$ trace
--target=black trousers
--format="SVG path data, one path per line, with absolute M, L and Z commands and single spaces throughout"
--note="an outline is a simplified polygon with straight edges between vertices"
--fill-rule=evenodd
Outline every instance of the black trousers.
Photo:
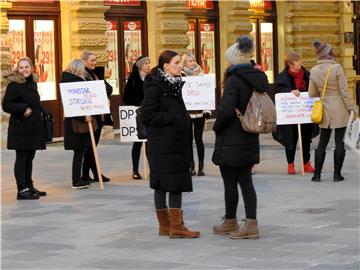
M 16 158 L 14 168 L 14 172 L 16 180 L 18 192 L 26 188 L 28 188 L 33 187 L 32 174 L 33 165 L 33 161 L 35 154 L 36 150 L 30 151 L 18 151 L 17 149 L 16 154 Z
M 301 124 L 301 131 L 303 150 L 303 156 L 304 164 L 306 164 L 310 159 L 310 148 L 312 140 L 312 136 L 313 124 Z M 293 136 L 292 141 L 293 141 L 295 145 L 295 149 L 285 149 L 286 155 L 287 160 L 288 164 L 293 163 L 295 159 L 296 150 L 296 146 L 298 139 L 298 129 L 297 125 L 293 125 Z
M 246 218 L 249 219 L 256 219 L 257 203 L 257 197 L 255 189 L 252 180 L 251 169 L 252 171 L 252 166 L 244 167 L 240 168 L 234 167 L 224 167 L 220 166 L 220 169 L 224 184 L 225 206 L 225 215 L 226 219 L 232 219 L 236 218 L 237 208 L 239 200 L 239 196 L 237 184 L 241 185 L 240 186 L 244 203 Z
M 155 208 L 158 209 L 162 209 L 167 208 L 166 199 L 166 194 L 168 193 L 160 189 L 156 189 L 154 192 L 154 196 Z M 169 207 L 172 208 L 181 208 L 182 204 L 182 194 L 181 192 L 177 193 L 169 192 Z
M 345 150 L 345 146 L 343 140 L 345 134 L 346 128 L 346 127 L 342 128 L 339 128 L 335 129 L 335 152 L 340 153 L 344 152 Z M 320 131 L 320 138 L 317 150 L 321 152 L 325 152 L 332 132 L 332 129 L 327 129 L 321 128 Z
M 138 172 L 139 167 L 139 163 L 141 152 L 141 150 L 143 142 L 135 142 L 133 143 L 132 152 L 132 158 L 133 168 L 133 172 Z M 147 144 L 146 142 L 145 145 L 145 149 L 146 151 Z
M 205 122 L 205 117 L 201 117 L 199 118 L 192 118 L 191 120 L 190 139 L 190 156 L 192 163 L 193 164 L 194 164 L 193 143 L 193 139 L 195 138 L 196 147 L 197 149 L 199 163 L 204 161 L 204 148 L 203 137 L 203 133 Z
M 82 170 L 83 174 L 84 177 L 88 177 L 90 173 L 90 169 L 91 170 L 94 176 L 94 178 L 97 178 L 98 177 L 97 173 L 96 164 L 95 160 L 92 146 L 88 148 L 87 148 L 85 152 L 83 166 Z M 98 129 L 94 132 L 95 143 L 97 146 L 100 139 L 102 128 L 102 124 L 97 124 L 99 125 Z
M 79 182 L 77 181 L 81 180 L 82 167 L 84 159 L 84 154 L 85 156 L 86 149 L 81 149 L 83 150 L 74 150 L 74 152 L 72 164 L 72 180 L 73 184 Z

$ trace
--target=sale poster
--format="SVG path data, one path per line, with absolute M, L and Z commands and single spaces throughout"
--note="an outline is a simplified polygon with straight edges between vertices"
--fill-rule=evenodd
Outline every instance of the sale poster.
M 109 21 L 108 24 L 108 29 L 106 33 L 108 38 L 107 51 L 107 66 L 105 69 L 105 78 L 108 83 L 113 87 L 113 91 L 112 95 L 119 95 L 119 80 L 118 76 L 119 72 L 118 67 L 118 41 L 117 37 L 118 37 L 117 23 L 114 21 Z
M 124 30 L 124 34 L 125 62 L 125 74 L 126 80 L 132 71 L 132 67 L 133 65 L 136 61 L 138 57 L 142 55 L 142 49 L 141 42 L 142 44 L 141 35 L 141 21 L 125 21 L 123 25 Z
M 206 74 L 215 74 L 215 24 L 213 23 L 201 23 L 200 26 L 201 49 L 201 54 L 200 65 L 205 75 Z

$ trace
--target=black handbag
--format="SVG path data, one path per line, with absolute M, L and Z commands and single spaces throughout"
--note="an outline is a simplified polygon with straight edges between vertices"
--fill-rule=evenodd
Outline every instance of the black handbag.
M 147 128 L 143 123 L 140 118 L 140 108 L 136 110 L 136 123 L 137 137 L 140 139 L 146 139 L 147 137 Z
M 42 114 L 43 133 L 43 135 L 46 143 L 47 142 L 51 142 L 53 139 L 53 124 L 54 120 L 52 115 L 43 111 Z

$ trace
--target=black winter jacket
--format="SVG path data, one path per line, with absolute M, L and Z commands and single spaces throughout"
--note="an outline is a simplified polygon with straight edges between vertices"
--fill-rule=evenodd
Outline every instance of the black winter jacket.
M 248 66 L 243 66 L 233 73 L 228 74 L 225 84 L 224 92 L 217 112 L 217 116 L 213 128 L 216 134 L 215 148 L 212 159 L 214 164 L 225 167 L 244 167 L 259 163 L 259 135 L 251 133 L 245 132 L 242 128 L 241 124 L 235 113 L 235 108 L 238 108 L 243 114 L 246 108 L 254 89 L 259 92 L 263 92 L 269 89 L 268 81 L 266 76 L 263 72 Z
M 124 92 L 123 103 L 126 105 L 136 106 L 140 106 L 142 101 L 144 97 L 144 92 L 143 87 L 144 83 L 141 79 L 138 73 L 135 74 L 130 76 L 125 86 Z
M 297 142 L 293 141 L 294 136 L 293 132 L 296 130 L 293 125 L 278 125 L 275 130 L 272 134 L 273 138 L 285 147 L 285 148 L 293 150 L 296 149 Z M 275 93 L 289 93 L 296 88 L 294 80 L 288 73 L 288 69 L 286 67 L 277 77 L 275 83 Z M 310 75 L 309 71 L 303 67 L 304 73 L 305 89 L 301 92 L 308 92 L 309 81 Z M 312 131 L 312 137 L 316 137 L 319 133 L 319 129 L 318 125 L 313 124 L 305 124 L 308 125 L 312 125 L 312 128 L 306 129 Z
M 148 157 L 150 169 L 150 187 L 154 189 L 161 189 L 167 192 L 187 192 L 192 191 L 192 181 L 189 168 L 190 168 L 189 147 L 189 134 L 190 120 L 182 96 L 174 96 L 167 84 L 157 74 L 146 76 L 144 84 L 144 99 L 140 108 L 140 119 L 148 127 Z
M 6 76 L 10 82 L 8 85 L 2 102 L 2 106 L 4 111 L 11 114 L 9 122 L 8 133 L 7 148 L 22 151 L 29 151 L 46 148 L 43 132 L 42 114 L 43 110 L 41 106 L 39 94 L 37 90 L 37 85 L 33 78 L 34 78 L 35 74 L 25 78 L 17 72 L 14 72 Z M 28 107 L 32 109 L 32 114 L 28 117 L 24 118 L 23 114 Z
M 74 133 L 72 126 L 72 119 L 76 119 L 85 123 L 85 117 L 66 117 L 68 118 L 64 118 L 64 146 L 65 150 L 82 150 L 87 148 L 91 146 L 90 133 L 78 134 Z M 60 83 L 66 83 L 83 81 L 85 80 L 71 73 L 64 71 L 62 74 L 61 78 Z

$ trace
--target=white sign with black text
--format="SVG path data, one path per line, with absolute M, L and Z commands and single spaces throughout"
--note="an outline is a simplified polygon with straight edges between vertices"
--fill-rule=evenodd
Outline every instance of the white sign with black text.
M 145 140 L 140 140 L 137 136 L 136 113 L 136 109 L 139 107 L 133 106 L 120 106 L 119 108 L 120 130 L 120 141 L 123 142 L 136 142 L 147 141 Z
M 182 89 L 182 93 L 183 97 L 187 110 L 215 110 L 215 89 L 216 85 L 215 80 L 215 75 L 205 75 L 203 76 L 191 76 L 182 78 L 185 82 L 185 83 Z

